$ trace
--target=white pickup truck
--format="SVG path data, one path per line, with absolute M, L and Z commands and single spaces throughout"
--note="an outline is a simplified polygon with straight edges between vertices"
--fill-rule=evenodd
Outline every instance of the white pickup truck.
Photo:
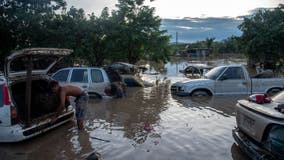
M 229 65 L 227 66 L 222 66 L 214 68 L 204 75 L 204 77 L 199 79 L 189 80 L 174 83 L 171 87 L 172 94 L 183 96 L 189 95 L 192 96 L 206 96 L 228 94 L 245 94 L 262 93 L 266 93 L 270 95 L 274 94 L 282 90 L 284 86 L 284 78 L 250 78 L 247 70 L 244 66 L 240 65 Z

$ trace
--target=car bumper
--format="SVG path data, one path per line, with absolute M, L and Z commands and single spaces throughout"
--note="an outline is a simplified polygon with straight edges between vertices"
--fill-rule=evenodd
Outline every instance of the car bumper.
M 277 159 L 267 151 L 259 146 L 258 144 L 249 138 L 243 133 L 238 129 L 240 128 L 235 128 L 237 129 L 233 129 L 232 133 L 233 137 L 238 145 L 242 151 L 246 153 L 251 159 L 256 160 L 270 160 Z
M 4 127 L 0 127 L 0 142 L 17 142 L 22 141 L 28 139 L 45 132 L 61 125 L 73 119 L 74 115 L 74 111 L 70 111 L 72 112 L 68 112 L 63 115 L 59 116 L 57 120 L 55 122 L 51 122 L 51 119 L 48 119 L 44 121 L 37 124 L 32 125 L 31 127 L 25 128 L 19 124 L 11 126 Z
M 189 96 L 189 93 L 185 92 L 179 88 L 182 88 L 179 86 L 171 86 L 171 92 L 173 95 L 184 96 Z

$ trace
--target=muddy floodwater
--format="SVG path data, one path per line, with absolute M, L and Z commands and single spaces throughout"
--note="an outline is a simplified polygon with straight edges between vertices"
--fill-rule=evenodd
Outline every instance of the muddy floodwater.
M 142 88 L 128 88 L 126 97 L 121 99 L 111 99 L 97 100 L 91 99 L 89 102 L 87 118 L 85 122 L 86 127 L 85 131 L 78 132 L 73 121 L 44 134 L 23 142 L 12 144 L 0 144 L 0 159 L 16 159 L 25 160 L 54 159 L 62 160 L 66 159 L 84 159 L 90 154 L 94 152 L 99 155 L 101 159 L 112 160 L 188 160 L 228 160 L 232 159 L 237 160 L 244 160 L 248 159 L 245 154 L 241 152 L 234 142 L 232 135 L 232 129 L 236 126 L 235 117 L 235 105 L 238 99 L 246 98 L 246 95 L 221 96 L 216 96 L 209 98 L 178 97 L 171 95 L 169 87 L 173 82 L 186 78 L 177 71 L 183 68 L 186 63 L 169 63 L 165 65 L 166 71 L 160 75 L 143 75 L 143 78 L 153 82 L 160 82 L 152 87 Z

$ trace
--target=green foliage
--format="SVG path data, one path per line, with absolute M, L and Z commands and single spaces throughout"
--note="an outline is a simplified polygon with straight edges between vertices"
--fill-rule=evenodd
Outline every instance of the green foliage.
M 0 43 L 0 55 L 1 59 L 14 49 L 19 49 L 29 47 L 48 47 L 69 48 L 75 50 L 71 58 L 86 62 L 90 65 L 103 65 L 105 61 L 127 61 L 134 63 L 141 59 L 146 59 L 158 61 L 165 61 L 169 59 L 170 50 L 169 43 L 169 36 L 166 35 L 166 31 L 160 31 L 160 18 L 154 15 L 155 9 L 143 5 L 144 0 L 119 0 L 117 6 L 118 10 L 113 10 L 110 15 L 108 8 L 104 9 L 98 18 L 93 14 L 86 16 L 83 9 L 77 9 L 72 7 L 66 12 L 66 4 L 65 0 L 0 0 L 0 34 L 1 38 Z
M 276 63 L 282 64 L 284 60 L 283 61 L 284 48 L 283 43 L 284 45 L 284 5 L 280 4 L 278 7 L 272 10 L 268 9 L 258 11 L 254 16 L 250 18 L 246 18 L 243 23 L 239 27 L 242 32 L 243 30 L 243 34 L 241 37 L 241 44 L 245 52 L 249 58 L 252 63 L 260 62 L 264 64 L 266 68 L 274 69 Z
M 67 4 L 62 0 L 41 0 L 37 1 L 33 0 L 1 0 L 0 3 L 0 56 L 2 62 L 5 56 L 13 49 L 19 49 L 28 47 L 41 46 L 43 45 L 43 41 L 45 37 L 47 28 L 47 24 L 53 19 L 56 11 L 63 10 Z
M 118 10 L 112 12 L 112 17 L 113 21 L 117 23 L 117 32 L 113 34 L 118 38 L 116 40 L 119 44 L 116 53 L 122 54 L 121 58 L 125 58 L 131 63 L 135 63 L 142 58 L 149 58 L 156 61 L 162 60 L 163 61 L 168 60 L 169 50 L 169 36 L 167 36 L 165 31 L 160 31 L 159 29 L 161 21 L 159 17 L 154 16 L 154 9 L 143 5 L 144 0 L 119 0 L 119 4 L 117 6 Z

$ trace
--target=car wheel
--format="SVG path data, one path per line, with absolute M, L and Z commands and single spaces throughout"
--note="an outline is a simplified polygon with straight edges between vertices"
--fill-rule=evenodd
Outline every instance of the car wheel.
M 193 97 L 202 97 L 209 96 L 211 95 L 207 92 L 209 91 L 203 90 L 195 90 L 197 91 L 193 91 L 191 95 Z
M 102 99 L 102 96 L 96 93 L 89 93 L 90 98 L 95 99 Z

